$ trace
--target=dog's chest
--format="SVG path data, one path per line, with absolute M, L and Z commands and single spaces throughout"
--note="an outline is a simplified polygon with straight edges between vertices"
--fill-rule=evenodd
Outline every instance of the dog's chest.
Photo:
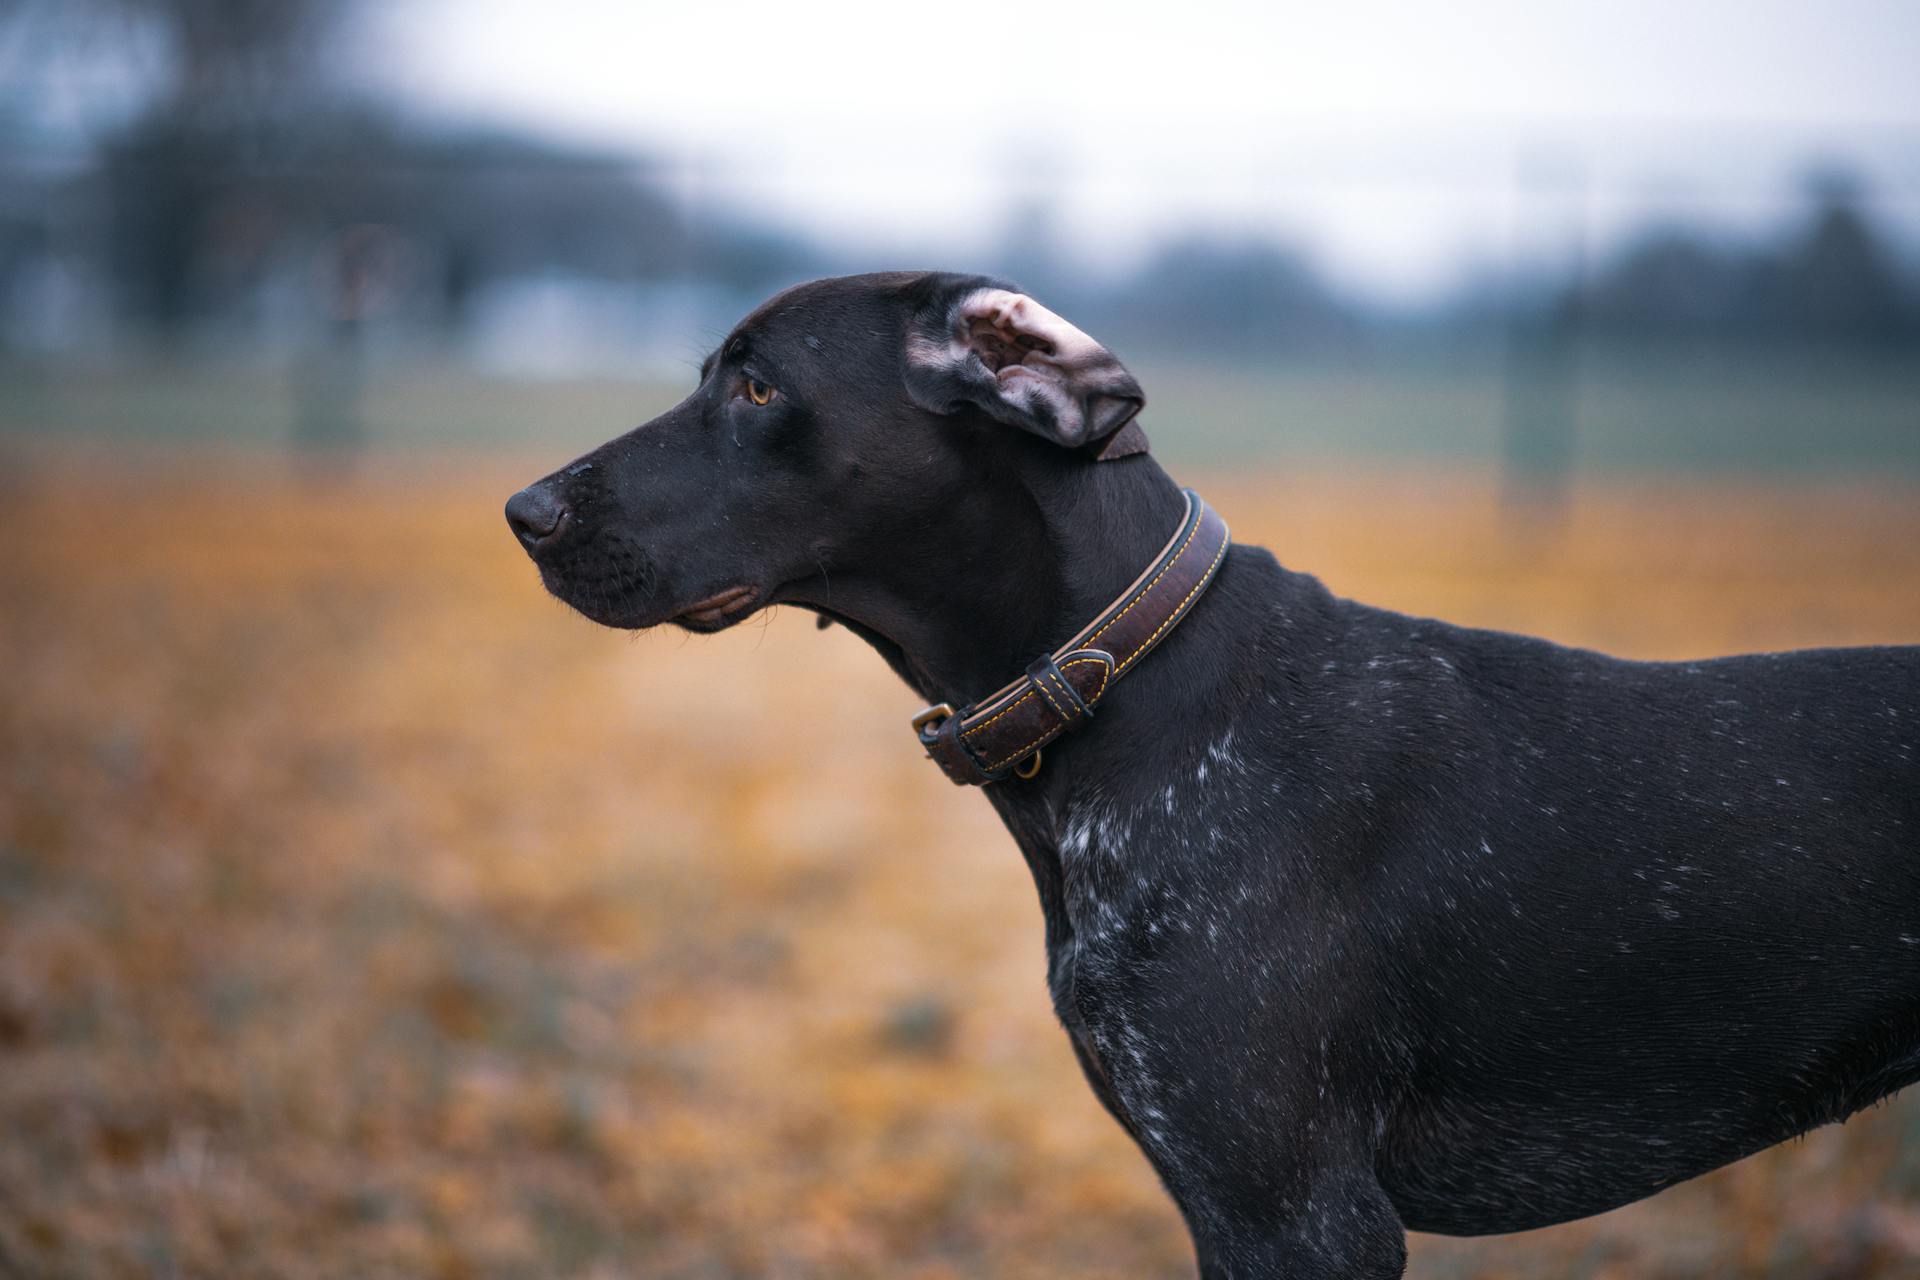
M 1058 844 L 1065 912 L 1071 928 L 1050 961 L 1054 1001 L 1063 1021 L 1090 1055 L 1148 1142 L 1180 1074 L 1178 1034 L 1165 1018 L 1168 1010 L 1195 995 L 1190 975 L 1212 969 L 1206 957 L 1214 948 L 1231 948 L 1245 897 L 1233 883 L 1195 875 L 1195 867 L 1218 842 L 1221 833 L 1208 822 L 1187 820 L 1203 803 L 1190 787 L 1165 784 L 1142 804 L 1124 808 L 1099 798 L 1068 809 Z
M 1056 816 L 1054 845 L 1060 868 L 1065 910 L 1077 949 L 1135 957 L 1144 962 L 1167 947 L 1191 948 L 1219 938 L 1223 929 L 1245 910 L 1249 889 L 1234 879 L 1235 851 L 1259 840 L 1256 801 L 1263 788 L 1236 750 L 1231 730 L 1209 745 L 1195 762 L 1147 780 L 1119 795 L 1099 790 L 1070 797 Z
M 1122 809 L 1108 801 L 1092 800 L 1069 808 L 1057 845 L 1066 915 L 1073 929 L 1069 951 L 1073 959 L 1100 957 L 1147 959 L 1156 941 L 1169 931 L 1183 932 L 1189 922 L 1168 876 L 1179 835 L 1163 813 L 1157 816 L 1136 808 Z

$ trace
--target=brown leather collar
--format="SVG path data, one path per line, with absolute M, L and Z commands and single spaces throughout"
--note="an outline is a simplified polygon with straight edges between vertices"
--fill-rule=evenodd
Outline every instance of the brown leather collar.
M 1012 775 L 1031 779 L 1039 770 L 1041 748 L 1089 719 L 1109 688 L 1182 620 L 1214 578 L 1231 542 L 1225 522 L 1193 490 L 1184 490 L 1188 506 L 1177 530 L 1158 556 L 1120 597 L 1066 644 L 1034 661 L 1023 677 L 958 712 L 947 702 L 930 706 L 913 717 L 912 724 L 925 751 L 957 785 L 984 785 Z

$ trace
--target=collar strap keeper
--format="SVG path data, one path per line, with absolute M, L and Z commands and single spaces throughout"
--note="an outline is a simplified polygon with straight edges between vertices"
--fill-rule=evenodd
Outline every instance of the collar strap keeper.
M 1058 737 L 1087 723 L 1111 686 L 1174 629 L 1210 585 L 1231 543 L 1226 523 L 1192 490 L 1185 490 L 1186 508 L 1181 523 L 1160 553 L 1121 596 L 1066 644 L 1034 661 L 1023 676 L 984 699 L 957 711 L 947 702 L 929 706 L 913 717 L 912 725 L 925 751 L 957 785 L 985 785 L 1012 775 L 1028 779 L 1038 772 L 1040 750 Z

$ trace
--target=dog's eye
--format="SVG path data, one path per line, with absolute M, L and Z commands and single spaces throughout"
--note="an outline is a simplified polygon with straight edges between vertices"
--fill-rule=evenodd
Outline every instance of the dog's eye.
M 750 378 L 746 380 L 745 387 L 748 398 L 756 405 L 763 406 L 771 401 L 776 393 L 775 388 L 768 384 Z

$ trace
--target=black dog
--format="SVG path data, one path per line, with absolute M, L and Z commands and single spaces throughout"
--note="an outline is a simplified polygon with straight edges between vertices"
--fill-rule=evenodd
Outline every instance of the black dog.
M 1045 912 L 1050 993 L 1093 1087 L 1148 1156 L 1187 1217 L 1205 1276 L 1398 1277 L 1406 1228 L 1468 1235 L 1539 1227 L 1623 1204 L 1855 1111 L 1920 1077 L 1920 648 L 1833 650 L 1679 663 L 1639 663 L 1395 614 L 1339 599 L 1257 547 L 1233 546 L 1145 452 L 1139 387 L 1111 355 L 1074 327 L 992 279 L 890 274 L 821 281 L 779 294 L 728 336 L 683 404 L 512 497 L 507 516 L 553 593 L 608 626 L 719 630 L 774 602 L 803 605 L 858 632 L 927 700 L 959 706 L 1030 672 L 984 704 L 923 714 L 920 741 L 959 780 L 981 782 L 1030 864 Z M 1021 719 L 1051 746 L 992 760 L 981 746 Z M 1169 534 L 1221 549 L 1208 565 L 1167 543 Z M 1146 565 L 1187 589 L 1183 622 L 1162 579 L 1135 576 Z M 1136 610 L 1116 624 L 1108 602 L 1132 594 Z

